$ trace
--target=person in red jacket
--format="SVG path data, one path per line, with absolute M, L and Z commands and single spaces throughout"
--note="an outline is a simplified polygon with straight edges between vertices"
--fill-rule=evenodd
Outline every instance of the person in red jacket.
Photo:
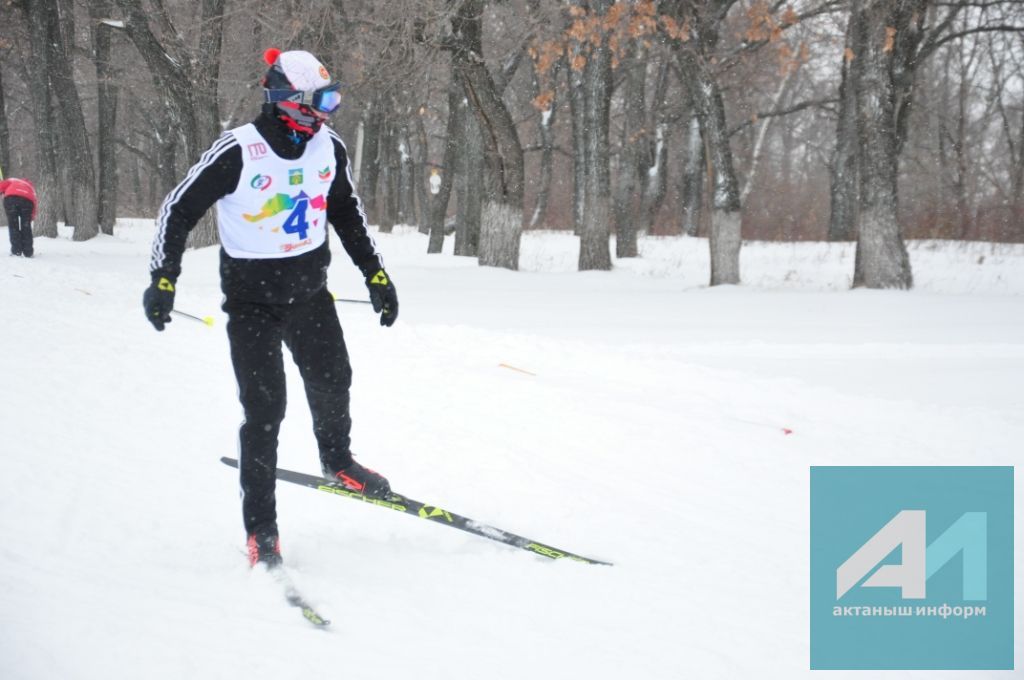
M 17 178 L 10 178 L 0 182 L 0 195 L 4 196 L 3 203 L 8 220 L 12 256 L 21 255 L 30 259 L 33 255 L 33 247 L 32 224 L 36 211 L 36 195 L 33 185 L 28 180 Z

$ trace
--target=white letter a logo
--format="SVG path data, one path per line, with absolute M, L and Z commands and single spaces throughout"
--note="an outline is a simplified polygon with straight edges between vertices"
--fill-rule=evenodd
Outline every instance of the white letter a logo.
M 901 587 L 903 599 L 924 599 L 926 594 L 926 514 L 924 510 L 902 510 L 837 569 L 837 601 L 897 547 L 902 546 L 902 565 L 883 565 L 863 583 L 864 587 Z

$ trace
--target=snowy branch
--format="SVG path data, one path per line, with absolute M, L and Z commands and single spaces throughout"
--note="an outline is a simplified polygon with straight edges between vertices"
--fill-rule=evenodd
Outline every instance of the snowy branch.
M 1024 26 L 1018 26 L 1002 24 L 995 25 L 975 27 L 949 34 L 928 44 L 925 48 L 922 49 L 921 57 L 925 57 L 936 50 L 940 47 L 948 43 L 963 37 L 974 34 L 994 32 L 1019 33 L 1024 32 Z
M 757 112 L 754 116 L 735 126 L 728 131 L 728 136 L 731 137 L 761 119 L 765 118 L 783 116 L 809 108 L 816 107 L 823 107 L 840 102 L 837 97 L 821 99 L 807 100 L 780 109 L 762 112 Z

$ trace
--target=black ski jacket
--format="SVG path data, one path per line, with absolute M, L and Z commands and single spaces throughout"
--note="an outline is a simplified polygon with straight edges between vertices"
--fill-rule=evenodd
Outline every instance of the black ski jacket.
M 184 180 L 168 195 L 160 209 L 150 268 L 153 277 L 165 277 L 175 282 L 181 272 L 181 262 L 187 237 L 199 220 L 220 198 L 234 192 L 239 182 L 243 165 L 241 149 L 237 141 L 223 146 L 223 136 L 189 171 Z M 228 300 L 277 304 L 288 304 L 305 300 L 325 286 L 330 258 L 329 243 L 310 252 L 291 257 L 263 259 L 247 259 L 231 257 L 222 248 L 220 252 L 221 288 Z M 337 233 L 345 250 L 366 278 L 384 266 L 368 231 L 365 216 L 350 177 L 346 147 L 338 135 L 329 130 L 333 142 L 338 171 L 327 193 L 327 218 Z M 297 144 L 289 138 L 287 128 L 272 116 L 265 113 L 252 122 L 276 154 L 290 161 L 299 158 L 304 150 L 304 142 Z

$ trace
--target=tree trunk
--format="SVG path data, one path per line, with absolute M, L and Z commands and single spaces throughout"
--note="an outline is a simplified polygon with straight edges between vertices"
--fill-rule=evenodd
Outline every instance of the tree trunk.
M 139 158 L 133 155 L 128 165 L 129 171 L 129 175 L 128 179 L 131 189 L 129 193 L 132 197 L 127 206 L 121 206 L 130 210 L 129 215 L 134 215 L 143 208 L 141 203 L 144 199 L 142 176 Z M 128 137 L 127 143 L 132 145 L 133 141 L 133 132 L 130 130 L 126 133 Z
M 416 163 L 408 129 L 408 119 L 406 119 L 396 131 L 397 156 L 398 194 L 398 223 L 406 225 L 417 225 L 416 194 L 415 179 L 416 175 L 415 168 Z
M 584 222 L 584 209 L 586 201 L 587 164 L 586 139 L 586 106 L 584 91 L 583 69 L 576 67 L 577 58 L 583 50 L 583 46 L 574 42 L 569 46 L 569 68 L 566 69 L 571 122 L 571 143 L 573 170 L 573 226 L 574 234 L 581 235 Z
M 227 109 L 227 113 L 224 117 L 223 129 L 231 129 L 242 124 L 241 118 L 248 103 L 252 101 L 259 91 L 258 81 L 264 73 L 265 65 L 262 59 L 251 61 L 245 75 L 246 85 L 244 89 Z M 263 12 L 266 4 L 266 0 L 258 0 L 253 5 L 249 5 L 250 22 L 247 36 L 243 34 L 242 39 L 253 45 L 264 45 Z M 242 31 L 237 28 L 232 31 L 236 34 Z
M 220 119 L 218 90 L 220 81 L 220 68 L 223 37 L 225 0 L 201 0 L 201 19 L 195 72 L 193 79 L 197 92 L 196 99 L 197 121 L 199 125 L 199 147 L 205 147 L 218 138 L 223 130 Z
M 514 270 L 518 268 L 522 214 L 522 209 L 506 202 L 496 200 L 491 194 L 483 199 L 481 219 L 480 242 L 478 248 L 478 259 L 481 266 L 501 267 Z
M 713 207 L 709 236 L 711 267 L 710 285 L 740 284 L 739 257 L 741 245 L 741 217 L 738 185 L 732 163 L 732 155 L 726 130 L 724 106 L 719 88 L 706 69 L 701 64 L 698 70 L 700 78 L 697 84 L 698 111 L 701 119 L 706 154 L 709 165 L 709 191 L 713 191 Z
M 873 288 L 911 288 L 912 278 L 908 255 L 902 239 L 897 212 L 897 142 L 894 93 L 890 74 L 892 49 L 887 39 L 887 29 L 897 25 L 892 14 L 902 9 L 906 2 L 878 3 L 868 0 L 854 0 L 850 19 L 855 49 L 851 72 L 857 108 L 860 190 L 857 226 L 858 238 L 855 262 L 854 286 Z
M 160 24 L 166 45 L 160 42 L 149 27 L 150 16 L 145 13 L 139 0 L 116 0 L 124 15 L 126 32 L 159 84 L 164 94 L 164 103 L 172 118 L 173 130 L 180 131 L 184 141 L 185 153 L 190 162 L 195 162 L 221 132 L 217 100 L 217 87 L 223 30 L 223 14 L 224 0 L 202 0 L 198 56 L 191 55 L 162 5 L 157 6 L 153 19 Z M 213 214 L 211 210 L 190 234 L 189 247 L 200 247 L 217 244 L 219 240 Z
M 830 195 L 830 218 L 828 230 L 828 241 L 850 241 L 856 239 L 857 204 L 859 183 L 858 170 L 858 141 L 855 94 L 851 76 L 851 70 L 855 56 L 851 21 L 846 33 L 844 56 L 842 62 L 839 96 L 839 109 L 836 132 L 836 144 L 831 162 Z
M 966 57 L 963 53 L 964 47 L 961 45 L 958 51 L 959 68 L 957 94 L 957 130 L 954 142 L 954 149 L 956 156 L 956 178 L 953 189 L 956 201 L 959 226 L 958 238 L 966 240 L 970 237 L 974 221 L 969 197 L 970 167 L 968 152 L 968 126 L 970 113 L 969 88 L 971 77 L 971 65 L 974 59 L 974 53 Z
M 716 207 L 711 214 L 712 222 L 709 234 L 709 244 L 711 255 L 711 285 L 740 284 L 739 261 L 739 254 L 741 247 L 741 215 L 739 211 L 724 210 Z
M 637 233 L 638 211 L 636 204 L 637 187 L 640 180 L 639 146 L 646 141 L 645 114 L 647 55 L 646 49 L 635 41 L 631 41 L 619 69 L 624 72 L 623 95 L 623 120 L 613 205 L 613 221 L 616 238 L 616 257 L 636 257 L 638 253 Z
M 362 167 L 360 171 L 360 195 L 363 201 L 369 219 L 375 223 L 379 224 L 378 185 L 380 180 L 381 168 L 381 147 L 380 143 L 383 120 L 383 108 L 379 99 L 374 99 L 367 108 L 363 118 L 364 126 L 364 134 L 362 150 Z
M 586 165 L 585 200 L 580 237 L 579 270 L 608 270 L 612 268 L 609 240 L 611 220 L 609 149 L 609 110 L 611 91 L 611 53 L 606 36 L 601 36 L 600 44 L 590 42 L 585 50 L 586 62 L 583 68 L 583 96 L 585 116 L 585 159 Z M 590 3 L 590 10 L 596 18 L 604 18 L 612 4 L 611 0 L 595 0 Z
M 60 105 L 55 107 L 59 118 L 57 133 L 60 140 L 62 152 L 56 156 L 67 199 L 65 205 L 67 223 L 74 226 L 72 240 L 79 241 L 91 239 L 98 233 L 98 208 L 95 170 L 84 114 L 74 78 L 71 51 L 73 47 L 73 8 L 60 0 L 39 0 L 30 4 L 30 12 L 36 17 L 34 22 L 40 31 L 45 30 L 50 39 L 44 44 L 48 52 L 49 77 L 51 92 L 58 97 Z M 46 16 L 38 17 L 39 12 Z
M 530 229 L 544 225 L 550 194 L 553 175 L 555 142 L 554 133 L 554 128 L 558 106 L 557 93 L 557 88 L 553 86 L 546 109 L 540 112 L 538 128 L 539 145 L 541 149 L 540 170 L 540 177 L 538 182 L 536 202 L 529 223 Z M 535 61 L 532 80 L 534 100 L 542 94 L 540 74 L 536 70 Z M 552 68 L 551 81 L 556 82 L 563 63 L 560 59 Z
M 39 237 L 58 238 L 57 222 L 65 220 L 64 199 L 62 187 L 59 179 L 56 158 L 56 134 L 55 129 L 58 125 L 55 113 L 52 109 L 50 91 L 46 77 L 47 63 L 46 57 L 32 59 L 28 69 L 31 76 L 25 81 L 30 84 L 30 101 L 33 121 L 37 132 L 37 164 L 39 175 L 39 181 L 35 183 L 37 198 L 37 211 L 36 218 L 33 222 L 33 234 Z M 48 50 L 43 50 L 40 45 L 39 53 L 44 54 Z
M 651 152 L 652 163 L 641 175 L 644 181 L 640 212 L 640 229 L 649 233 L 654 227 L 667 193 L 668 162 L 667 123 L 657 123 L 654 129 Z
M 177 170 L 180 143 L 175 126 L 173 112 L 163 109 L 160 115 L 162 124 L 157 132 L 157 136 L 152 140 L 154 144 L 154 155 L 157 160 L 157 183 L 158 194 L 155 206 L 159 206 L 163 199 L 178 183 Z
M 165 135 L 178 132 L 184 137 L 186 156 L 192 160 L 198 159 L 202 151 L 199 139 L 199 127 L 195 102 L 196 90 L 192 79 L 185 69 L 184 46 L 180 44 L 180 37 L 171 25 L 165 39 L 178 49 L 165 48 L 153 33 L 149 26 L 150 16 L 143 10 L 140 0 L 116 0 L 124 15 L 125 30 L 151 72 L 163 94 L 163 104 L 171 116 L 173 129 L 164 131 Z
M 37 196 L 37 214 L 33 224 L 33 235 L 54 238 L 58 236 L 57 224 L 65 215 L 63 190 L 59 180 L 55 151 L 58 124 L 51 100 L 49 50 L 45 47 L 51 39 L 44 7 L 34 4 L 30 7 L 19 5 L 27 29 L 28 43 L 24 51 L 30 55 L 24 70 L 23 79 L 28 86 L 29 96 L 29 108 L 36 135 L 38 177 L 35 183 Z
M 429 140 L 424 120 L 426 109 L 425 105 L 420 108 L 415 118 L 416 135 L 415 154 L 415 164 L 413 170 L 413 180 L 415 189 L 417 209 L 417 222 L 419 232 L 428 235 L 428 250 L 429 248 L 430 220 L 430 195 L 427 191 L 427 169 L 429 165 Z
M 668 166 L 668 124 L 665 119 L 665 103 L 668 87 L 669 63 L 665 62 L 658 67 L 653 96 L 647 115 L 645 144 L 641 147 L 646 150 L 641 163 L 641 178 L 643 182 L 643 188 L 640 212 L 640 231 L 650 232 L 653 228 L 667 192 Z
M 189 155 L 191 162 L 197 161 L 200 155 L 223 131 L 219 109 L 218 87 L 220 80 L 220 58 L 223 41 L 224 9 L 225 0 L 201 0 L 201 18 L 197 57 L 186 62 L 195 65 L 190 70 L 195 89 L 195 119 L 198 127 L 195 152 Z M 193 249 L 218 244 L 219 240 L 215 211 L 209 210 L 190 234 L 189 244 Z
M 460 105 L 464 97 L 453 73 L 448 93 L 448 114 L 444 155 L 440 172 L 441 181 L 437 193 L 433 194 L 429 202 L 428 217 L 429 238 L 428 243 L 428 254 L 442 253 L 445 230 L 445 219 L 454 181 L 457 154 L 459 149 L 459 137 L 464 127 L 464 108 Z
M 680 25 L 690 25 L 691 39 L 684 43 L 677 40 L 672 43 L 683 80 L 688 85 L 690 97 L 694 103 L 705 147 L 707 177 L 711 196 L 709 235 L 711 270 L 710 286 L 740 283 L 739 258 L 741 243 L 741 202 L 726 125 L 726 118 L 721 89 L 711 69 L 711 55 L 717 43 L 720 29 L 728 10 L 734 4 L 729 0 L 717 0 L 704 6 L 682 2 L 668 2 L 663 9 Z
M 950 167 L 949 150 L 947 141 L 950 137 L 949 131 L 951 102 L 949 92 L 951 51 L 947 50 L 946 55 L 941 65 L 942 79 L 942 85 L 939 89 L 933 109 L 935 113 L 935 119 L 934 142 L 936 151 L 937 169 L 930 175 L 933 199 L 937 202 L 944 201 L 953 176 Z M 937 236 L 943 227 L 943 220 L 935 225 L 933 236 Z
M 10 136 L 3 82 L 3 68 L 0 64 L 0 178 L 11 172 Z
M 98 119 L 97 131 L 98 181 L 98 224 L 103 234 L 112 235 L 116 218 L 118 202 L 118 180 L 116 146 L 116 138 L 118 102 L 118 88 L 115 68 L 112 62 L 112 35 L 115 29 L 100 21 L 111 17 L 111 6 L 108 0 L 98 0 L 90 4 L 89 9 L 92 26 L 93 56 L 96 70 Z
M 457 155 L 458 163 L 456 231 L 454 249 L 454 255 L 478 257 L 481 229 L 484 188 L 483 145 L 477 119 L 468 109 L 468 100 L 463 96 L 459 96 L 460 115 L 464 131 Z
M 703 195 L 706 173 L 705 145 L 702 138 L 699 119 L 691 109 L 688 120 L 683 127 L 682 159 L 679 177 L 679 202 L 682 232 L 690 236 L 699 235 L 702 216 Z
M 381 233 L 391 233 L 396 222 L 398 210 L 400 164 L 397 158 L 396 142 L 393 123 L 388 117 L 381 125 L 378 155 L 380 166 L 380 173 L 378 183 L 378 228 Z
M 481 19 L 484 0 L 462 0 L 451 20 L 455 41 L 452 46 L 453 64 L 461 79 L 469 105 L 479 124 L 485 152 L 485 159 L 492 182 L 484 202 L 478 263 L 485 266 L 496 266 L 514 270 L 518 269 L 519 243 L 521 234 L 524 190 L 524 169 L 523 152 L 516 127 L 483 60 Z
M 1013 212 L 1010 219 L 1015 221 L 1017 226 L 1017 238 L 1024 238 L 1024 115 L 1022 115 L 1020 129 L 1017 139 L 1017 152 L 1016 165 L 1013 171 Z M 1013 234 L 1007 232 L 1006 237 L 1010 238 Z
M 887 30 L 895 29 L 891 46 L 886 43 L 883 47 L 892 55 L 889 69 L 894 107 L 897 159 L 902 152 L 907 136 L 907 131 L 914 98 L 917 69 L 928 54 L 922 51 L 922 43 L 925 37 L 924 27 L 929 6 L 937 4 L 932 0 L 888 0 L 893 3 L 889 19 L 892 23 L 887 25 Z M 960 11 L 966 11 L 966 3 L 961 3 Z

